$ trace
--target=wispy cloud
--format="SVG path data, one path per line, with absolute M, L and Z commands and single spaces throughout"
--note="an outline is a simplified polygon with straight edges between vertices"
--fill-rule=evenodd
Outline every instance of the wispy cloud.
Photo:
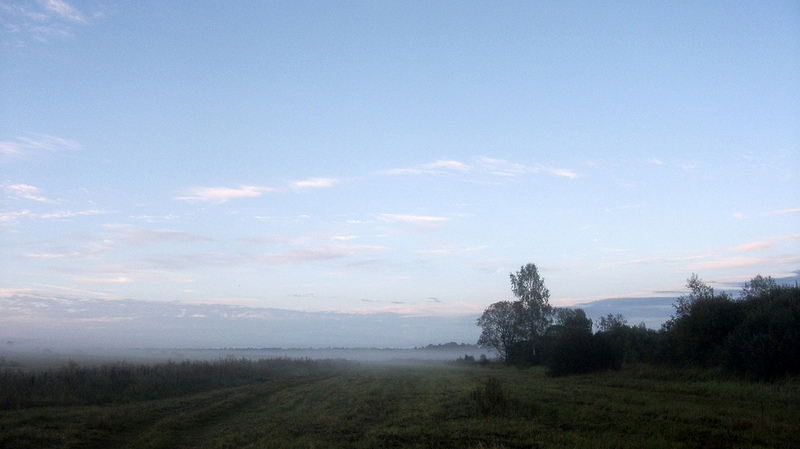
M 652 164 L 662 166 L 666 163 L 654 157 L 651 158 L 647 161 Z
M 467 173 L 473 170 L 473 167 L 458 161 L 452 160 L 439 160 L 434 162 L 413 167 L 393 169 L 384 172 L 389 175 L 413 175 L 430 174 L 434 175 L 439 174 L 443 174 L 456 172 L 461 173 Z
M 752 242 L 740 245 L 733 248 L 733 251 L 738 252 L 748 252 L 759 251 L 775 246 L 775 242 L 761 241 Z
M 547 173 L 553 176 L 573 179 L 580 176 L 572 170 L 564 168 L 556 168 L 539 165 L 532 166 L 495 158 L 479 156 L 472 158 L 469 164 L 454 160 L 440 160 L 414 167 L 393 169 L 383 173 L 390 175 L 419 175 L 428 174 L 433 175 L 456 174 L 468 174 L 480 176 L 490 176 L 506 178 L 511 178 L 527 174 Z
M 784 215 L 791 214 L 800 213 L 800 208 L 795 208 L 793 209 L 786 209 L 773 211 L 768 214 L 772 215 Z
M 333 186 L 339 182 L 339 180 L 334 178 L 310 178 L 305 180 L 293 182 L 292 185 L 295 188 L 328 188 Z
M 101 210 L 93 209 L 90 210 L 74 211 L 58 211 L 39 215 L 38 217 L 44 219 L 49 219 L 68 218 L 77 216 L 81 216 L 102 215 L 108 213 Z
M 440 225 L 450 220 L 451 219 L 446 217 L 403 214 L 382 214 L 377 218 L 383 222 L 394 223 L 398 222 L 428 227 Z
M 361 253 L 368 253 L 386 251 L 387 247 L 367 245 L 328 245 L 311 248 L 303 248 L 295 249 L 280 253 L 270 254 L 243 259 L 246 261 L 254 263 L 269 265 L 279 265 L 329 260 L 342 258 L 353 257 Z
M 143 260 L 150 265 L 161 270 L 168 269 L 184 269 L 202 266 L 226 266 L 263 265 L 274 266 L 300 264 L 355 257 L 360 255 L 386 251 L 388 247 L 369 245 L 338 245 L 322 244 L 303 247 L 295 247 L 277 252 L 262 254 L 230 254 L 215 252 L 210 252 L 179 254 L 167 254 L 148 257 Z
M 28 219 L 57 219 L 74 217 L 79 216 L 102 215 L 108 213 L 104 211 L 95 209 L 79 211 L 58 211 L 41 214 L 34 213 L 30 210 L 26 209 L 21 211 L 0 212 L 0 222 L 13 222 L 23 218 Z
M 0 141 L 0 155 L 13 158 L 25 158 L 39 152 L 55 152 L 67 150 L 76 150 L 81 148 L 81 145 L 74 141 L 44 134 L 34 134 L 30 137 L 18 136 L 12 141 Z
M 37 187 L 25 184 L 15 184 L 11 185 L 3 186 L 4 189 L 15 197 L 43 203 L 56 203 L 56 201 L 50 199 L 43 195 L 42 191 Z
M 21 47 L 30 39 L 45 43 L 54 37 L 62 39 L 72 37 L 76 26 L 85 26 L 89 24 L 89 17 L 94 18 L 102 17 L 102 13 L 94 13 L 89 16 L 64 0 L 39 0 L 36 1 L 0 2 L 0 25 L 3 29 L 9 42 Z
M 130 225 L 124 225 L 110 224 L 105 227 L 114 230 L 118 234 L 115 239 L 129 243 L 137 244 L 148 243 L 165 242 L 169 241 L 174 242 L 202 242 L 211 241 L 212 239 L 179 231 L 159 229 L 155 230 L 145 229 Z
M 686 257 L 657 257 L 633 259 L 599 264 L 598 267 L 603 269 L 608 268 L 616 268 L 626 266 L 638 266 L 658 264 L 670 264 L 702 259 L 707 256 L 688 256 Z
M 119 277 L 109 278 L 79 278 L 74 280 L 78 283 L 94 285 L 109 284 L 121 284 L 132 283 L 133 281 L 130 277 L 120 276 Z
M 25 218 L 34 216 L 33 211 L 27 210 L 18 211 L 0 212 L 0 222 L 10 223 L 15 221 L 21 218 Z
M 734 247 L 732 251 L 739 252 L 751 252 L 760 251 L 777 246 L 783 241 L 796 240 L 800 239 L 800 234 L 794 234 L 788 235 L 773 236 L 766 239 L 765 240 L 750 242 Z
M 800 256 L 779 256 L 777 257 L 723 257 L 715 260 L 697 263 L 689 266 L 688 269 L 697 272 L 708 270 L 713 270 L 728 269 L 757 267 L 770 268 L 792 266 L 800 263 Z
M 239 188 L 219 187 L 199 187 L 188 189 L 184 196 L 175 197 L 176 200 L 190 202 L 202 202 L 223 203 L 233 199 L 260 197 L 263 193 L 276 192 L 278 189 L 256 186 L 240 186 Z
M 63 0 L 44 0 L 42 3 L 46 11 L 55 15 L 65 20 L 78 23 L 86 23 L 86 20 L 82 13 Z
M 579 177 L 580 176 L 571 170 L 565 169 L 548 169 L 551 174 L 558 177 L 563 177 L 571 179 L 575 179 Z

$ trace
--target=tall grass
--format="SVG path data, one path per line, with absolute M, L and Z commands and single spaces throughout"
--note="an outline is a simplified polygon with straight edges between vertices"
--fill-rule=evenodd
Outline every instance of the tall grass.
M 40 371 L 28 371 L 17 368 L 7 368 L 0 370 L 0 409 L 11 409 L 40 406 L 65 405 L 89 405 L 127 402 L 170 397 L 255 383 L 301 377 L 316 374 L 334 375 L 354 363 L 341 360 L 265 359 L 256 361 L 229 358 L 212 361 L 196 361 L 170 362 L 151 365 L 135 365 L 120 363 L 88 367 L 81 367 L 73 361 L 59 368 Z

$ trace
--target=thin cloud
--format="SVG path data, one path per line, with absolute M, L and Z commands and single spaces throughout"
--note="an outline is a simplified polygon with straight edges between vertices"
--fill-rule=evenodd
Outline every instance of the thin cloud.
M 78 23 L 86 23 L 86 20 L 81 12 L 76 9 L 63 0 L 45 0 L 43 3 L 45 10 L 66 20 Z
M 24 217 L 31 217 L 35 215 L 32 211 L 25 209 L 27 210 L 18 211 L 4 212 L 0 213 L 0 222 L 4 222 L 9 223 L 17 220 Z
M 16 184 L 12 185 L 4 186 L 5 190 L 17 197 L 43 203 L 56 203 L 56 201 L 50 199 L 43 195 L 41 190 L 35 186 L 24 184 Z
M 210 238 L 195 235 L 179 231 L 159 229 L 157 230 L 151 230 L 128 225 L 106 225 L 107 228 L 114 230 L 118 232 L 117 238 L 125 242 L 137 244 L 163 242 L 169 241 L 174 242 L 202 242 L 211 241 Z
M 334 178 L 310 178 L 305 180 L 293 182 L 292 186 L 296 188 L 328 188 L 333 186 L 339 182 L 339 180 Z
M 98 285 L 105 284 L 121 284 L 132 283 L 133 281 L 131 278 L 123 276 L 112 278 L 81 278 L 75 279 L 75 282 L 82 284 Z
M 57 219 L 74 217 L 79 216 L 85 216 L 106 214 L 107 212 L 95 209 L 91 210 L 77 211 L 58 211 L 42 214 L 35 214 L 30 210 L 26 209 L 21 211 L 15 211 L 0 213 L 0 222 L 13 222 L 21 218 L 34 219 Z
M 712 270 L 755 267 L 773 267 L 792 266 L 800 263 L 800 256 L 779 256 L 768 258 L 744 257 L 727 257 L 716 260 L 694 264 L 688 267 L 688 269 L 697 272 L 707 270 Z
M 286 252 L 255 257 L 250 260 L 252 262 L 269 265 L 278 265 L 320 261 L 351 257 L 355 256 L 360 253 L 368 252 L 366 253 L 385 251 L 387 247 L 367 245 L 347 245 L 335 246 L 322 246 L 314 248 L 304 248 L 292 250 Z
M 786 209 L 773 211 L 768 214 L 772 215 L 784 215 L 791 214 L 800 213 L 800 208 L 795 208 L 793 209 Z
M 424 226 L 430 226 L 439 225 L 451 219 L 446 217 L 445 217 L 404 214 L 382 214 L 377 218 L 383 222 L 392 223 L 398 222 Z
M 738 252 L 747 252 L 760 251 L 775 246 L 775 242 L 760 241 L 754 242 L 744 244 L 733 248 L 733 251 Z
M 44 134 L 33 134 L 32 137 L 17 136 L 14 141 L 0 141 L 0 155 L 12 158 L 23 158 L 28 157 L 39 152 L 56 152 L 68 150 L 77 150 L 81 148 L 81 145 L 74 141 Z
M 28 40 L 32 39 L 44 43 L 48 42 L 51 37 L 63 39 L 73 36 L 75 26 L 85 26 L 89 24 L 88 16 L 64 0 L 40 0 L 40 1 L 8 3 L 4 2 L 0 3 L 0 23 L 7 34 L 9 41 L 20 47 L 26 46 Z M 102 13 L 98 12 L 91 14 L 92 19 L 102 17 Z
M 393 169 L 386 171 L 385 174 L 392 175 L 422 175 L 426 174 L 433 175 L 441 175 L 454 172 L 465 173 L 471 172 L 474 168 L 459 161 L 451 160 L 439 160 L 434 162 L 414 167 Z
M 563 168 L 554 168 L 540 165 L 530 166 L 501 159 L 477 156 L 472 158 L 471 163 L 469 164 L 454 160 L 438 160 L 434 162 L 413 167 L 392 169 L 382 173 L 389 175 L 436 175 L 455 174 L 511 178 L 527 174 L 548 173 L 554 176 L 573 179 L 580 176 L 572 170 Z
M 566 169 L 551 169 L 549 172 L 555 176 L 568 178 L 571 179 L 575 179 L 579 177 L 576 173 L 570 170 Z
M 108 213 L 101 210 L 93 209 L 92 210 L 74 211 L 58 211 L 50 213 L 38 215 L 41 219 L 49 219 L 68 218 L 77 216 L 81 216 L 102 215 Z
M 800 239 L 800 234 L 793 234 L 791 235 L 783 235 L 770 237 L 766 240 L 750 242 L 734 247 L 732 251 L 739 252 L 751 252 L 764 250 L 778 245 L 781 241 L 794 240 Z
M 186 195 L 175 198 L 176 200 L 190 202 L 204 202 L 223 203 L 233 199 L 260 197 L 263 193 L 276 192 L 276 189 L 256 186 L 240 186 L 239 188 L 219 187 L 198 187 L 186 190 Z
M 654 157 L 653 157 L 649 159 L 648 162 L 655 165 L 661 166 L 665 165 L 665 162 L 662 161 Z
M 524 174 L 538 172 L 538 169 L 521 164 L 511 162 L 501 159 L 496 159 L 485 157 L 476 157 L 475 161 L 480 167 L 484 171 L 490 174 L 503 177 L 512 177 Z
M 426 165 L 425 164 L 424 168 L 430 170 L 444 169 L 466 173 L 472 171 L 473 168 L 469 166 L 458 161 L 452 160 L 440 160 Z
M 570 179 L 575 179 L 580 176 L 572 170 L 563 168 L 555 168 L 542 165 L 530 166 L 501 159 L 482 157 L 477 157 L 473 159 L 480 168 L 480 172 L 506 178 L 510 178 L 528 174 L 535 174 L 543 172 L 558 177 L 562 177 Z

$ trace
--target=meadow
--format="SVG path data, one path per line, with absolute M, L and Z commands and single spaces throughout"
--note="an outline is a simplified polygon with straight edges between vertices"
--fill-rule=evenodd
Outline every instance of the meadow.
M 622 370 L 576 376 L 548 377 L 540 366 L 526 369 L 468 362 L 368 363 L 339 360 L 282 359 L 262 360 L 231 359 L 175 363 L 88 365 L 68 364 L 59 368 L 30 369 L 7 362 L 0 372 L 0 447 L 7 448 L 401 448 L 663 448 L 800 447 L 800 383 L 796 378 L 759 384 L 730 377 L 718 371 L 627 365 Z

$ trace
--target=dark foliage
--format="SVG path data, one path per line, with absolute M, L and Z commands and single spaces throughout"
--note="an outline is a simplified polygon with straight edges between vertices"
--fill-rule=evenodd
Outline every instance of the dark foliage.
M 655 330 L 649 329 L 643 324 L 632 326 L 624 324 L 607 328 L 598 332 L 596 336 L 603 338 L 617 353 L 621 350 L 623 361 L 627 363 L 653 363 L 657 361 L 657 356 L 658 334 Z
M 747 298 L 738 304 L 742 310 L 743 320 L 730 334 L 723 351 L 722 363 L 725 368 L 749 375 L 759 380 L 774 380 L 787 374 L 800 374 L 800 287 L 774 287 L 767 291 Z
M 577 328 L 567 328 L 555 338 L 551 352 L 546 363 L 548 367 L 548 374 L 552 376 L 561 376 L 575 374 L 582 374 L 611 369 L 617 369 L 621 367 L 624 355 L 623 347 L 616 345 L 614 340 L 606 333 L 593 334 L 589 331 Z
M 664 326 L 659 336 L 658 360 L 680 366 L 719 367 L 760 380 L 774 380 L 787 375 L 800 374 L 800 294 L 800 287 L 779 286 L 770 278 L 757 277 L 745 285 L 738 301 L 726 294 L 717 294 L 694 275 L 687 285 L 692 291 L 690 295 L 680 298 L 676 306 L 676 313 Z

